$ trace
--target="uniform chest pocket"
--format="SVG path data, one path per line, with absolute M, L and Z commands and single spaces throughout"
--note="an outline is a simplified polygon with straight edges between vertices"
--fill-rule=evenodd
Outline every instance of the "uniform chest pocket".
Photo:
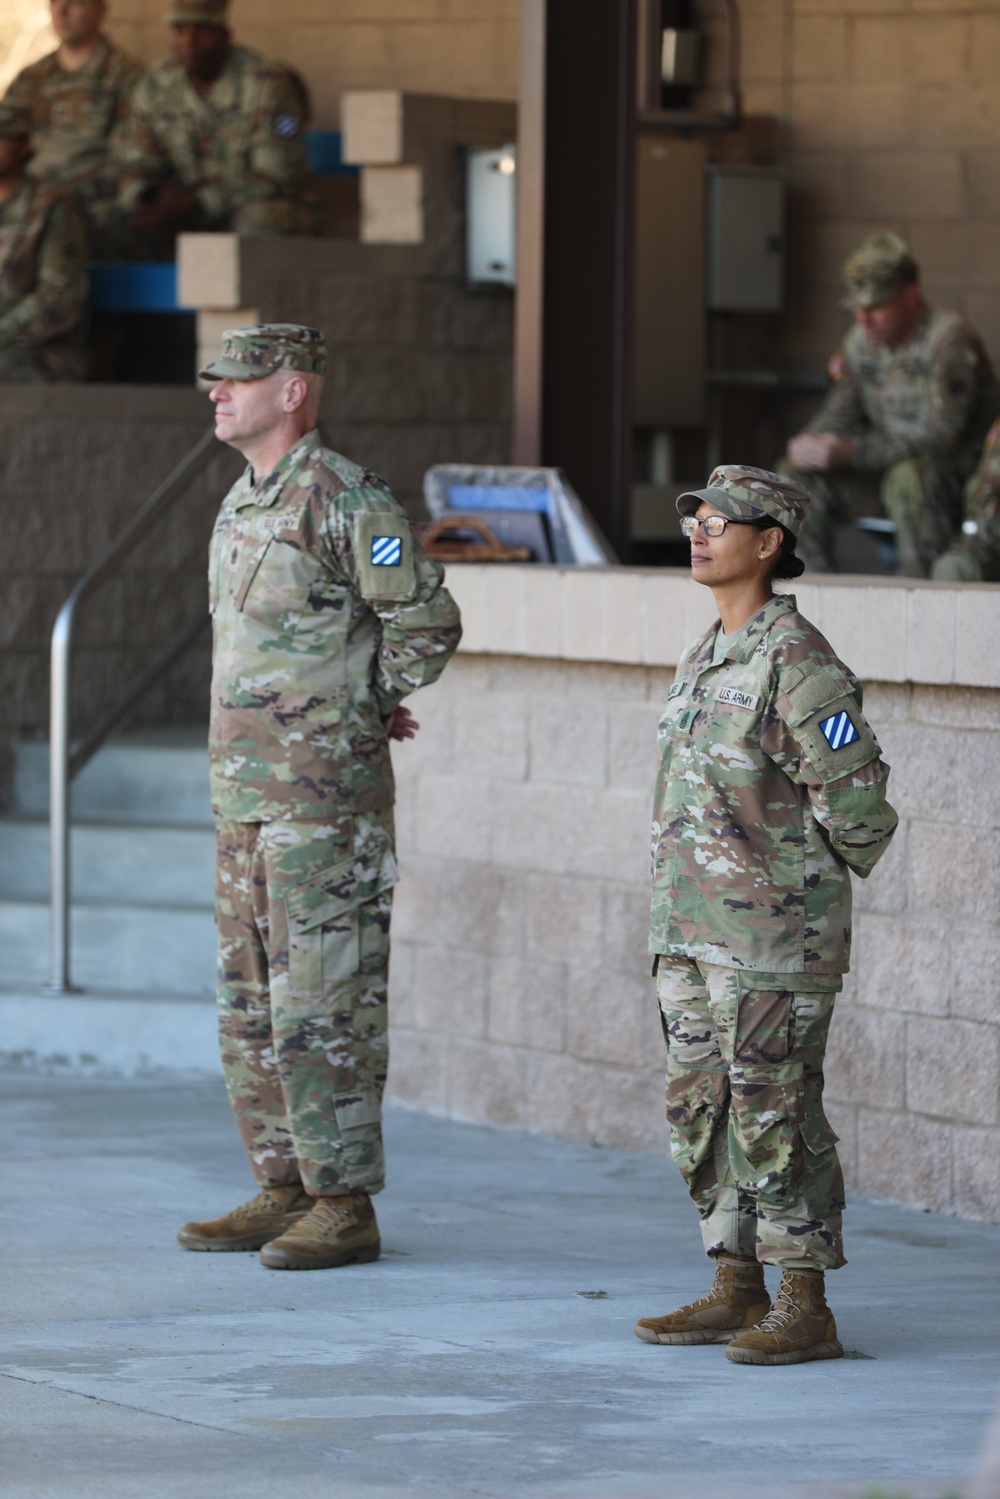
M 305 613 L 311 594 L 321 582 L 323 570 L 318 560 L 290 539 L 278 535 L 269 538 L 262 544 L 252 545 L 238 567 L 233 584 L 234 604 L 240 613 L 267 626 L 286 630 L 295 629 Z

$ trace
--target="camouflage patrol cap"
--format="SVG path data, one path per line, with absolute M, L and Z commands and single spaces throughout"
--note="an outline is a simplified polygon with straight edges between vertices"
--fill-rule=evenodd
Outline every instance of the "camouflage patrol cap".
M 848 294 L 843 306 L 849 310 L 855 307 L 872 308 L 888 302 L 902 286 L 917 280 L 917 267 L 904 240 L 893 231 L 881 231 L 866 238 L 844 264 L 843 275 Z
M 686 492 L 676 499 L 676 508 L 681 515 L 694 515 L 703 501 L 713 505 L 721 514 L 742 520 L 762 520 L 769 518 L 798 536 L 811 496 L 802 485 L 788 476 L 748 466 L 724 465 L 714 469 L 705 489 Z
M 0 100 L 0 139 L 28 138 L 32 133 L 32 120 L 30 111 L 25 107 L 6 101 Z
M 301 325 L 274 323 L 224 330 L 222 354 L 200 371 L 200 378 L 207 380 L 232 379 L 241 380 L 262 380 L 281 368 L 322 375 L 326 372 L 325 339 L 319 330 Z
M 165 18 L 167 25 L 190 24 L 212 26 L 222 26 L 227 24 L 228 0 L 171 0 L 170 8 Z

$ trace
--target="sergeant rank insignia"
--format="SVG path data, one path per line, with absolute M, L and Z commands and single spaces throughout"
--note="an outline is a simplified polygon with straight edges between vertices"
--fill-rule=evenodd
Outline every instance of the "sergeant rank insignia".
M 842 711 L 820 722 L 819 728 L 833 750 L 837 750 L 848 745 L 859 738 L 859 734 L 846 711 Z
M 399 566 L 401 561 L 402 543 L 401 538 L 394 536 L 373 536 L 371 544 L 371 565 L 376 566 Z

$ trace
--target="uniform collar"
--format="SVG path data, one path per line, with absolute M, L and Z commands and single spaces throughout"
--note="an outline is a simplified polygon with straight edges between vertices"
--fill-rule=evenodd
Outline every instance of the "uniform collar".
M 795 597 L 789 594 L 779 594 L 773 596 L 740 630 L 727 646 L 724 655 L 725 659 L 742 664 L 749 662 L 763 639 L 776 621 L 783 615 L 794 611 L 797 607 Z M 712 664 L 717 634 L 722 625 L 718 618 L 695 648 L 694 663 L 701 671 Z
M 317 429 L 313 429 L 295 443 L 282 457 L 269 473 L 257 480 L 249 468 L 245 475 L 246 487 L 236 503 L 236 508 L 241 509 L 251 504 L 263 508 L 270 508 L 276 503 L 293 469 L 299 465 L 307 455 L 320 446 L 320 437 Z
M 69 77 L 90 77 L 99 75 L 104 69 L 107 63 L 111 49 L 108 40 L 102 35 L 94 52 L 81 67 L 73 72 L 60 68 L 60 72 L 64 73 Z M 58 56 L 58 52 L 54 55 Z
M 188 94 L 196 101 L 199 109 L 214 112 L 235 108 L 239 102 L 239 85 L 237 76 L 236 55 L 239 49 L 231 44 L 220 74 L 203 94 L 187 75 L 183 74 Z

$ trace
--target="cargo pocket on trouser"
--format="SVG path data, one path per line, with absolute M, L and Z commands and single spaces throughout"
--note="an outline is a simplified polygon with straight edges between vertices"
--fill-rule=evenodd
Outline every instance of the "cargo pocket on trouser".
M 387 1014 L 386 977 L 392 888 L 399 877 L 387 832 L 284 894 L 288 926 L 288 982 L 276 1027 L 278 1060 L 291 1128 L 305 1185 L 321 1193 L 379 1188 L 382 1175 L 380 1112 L 387 1062 Z

